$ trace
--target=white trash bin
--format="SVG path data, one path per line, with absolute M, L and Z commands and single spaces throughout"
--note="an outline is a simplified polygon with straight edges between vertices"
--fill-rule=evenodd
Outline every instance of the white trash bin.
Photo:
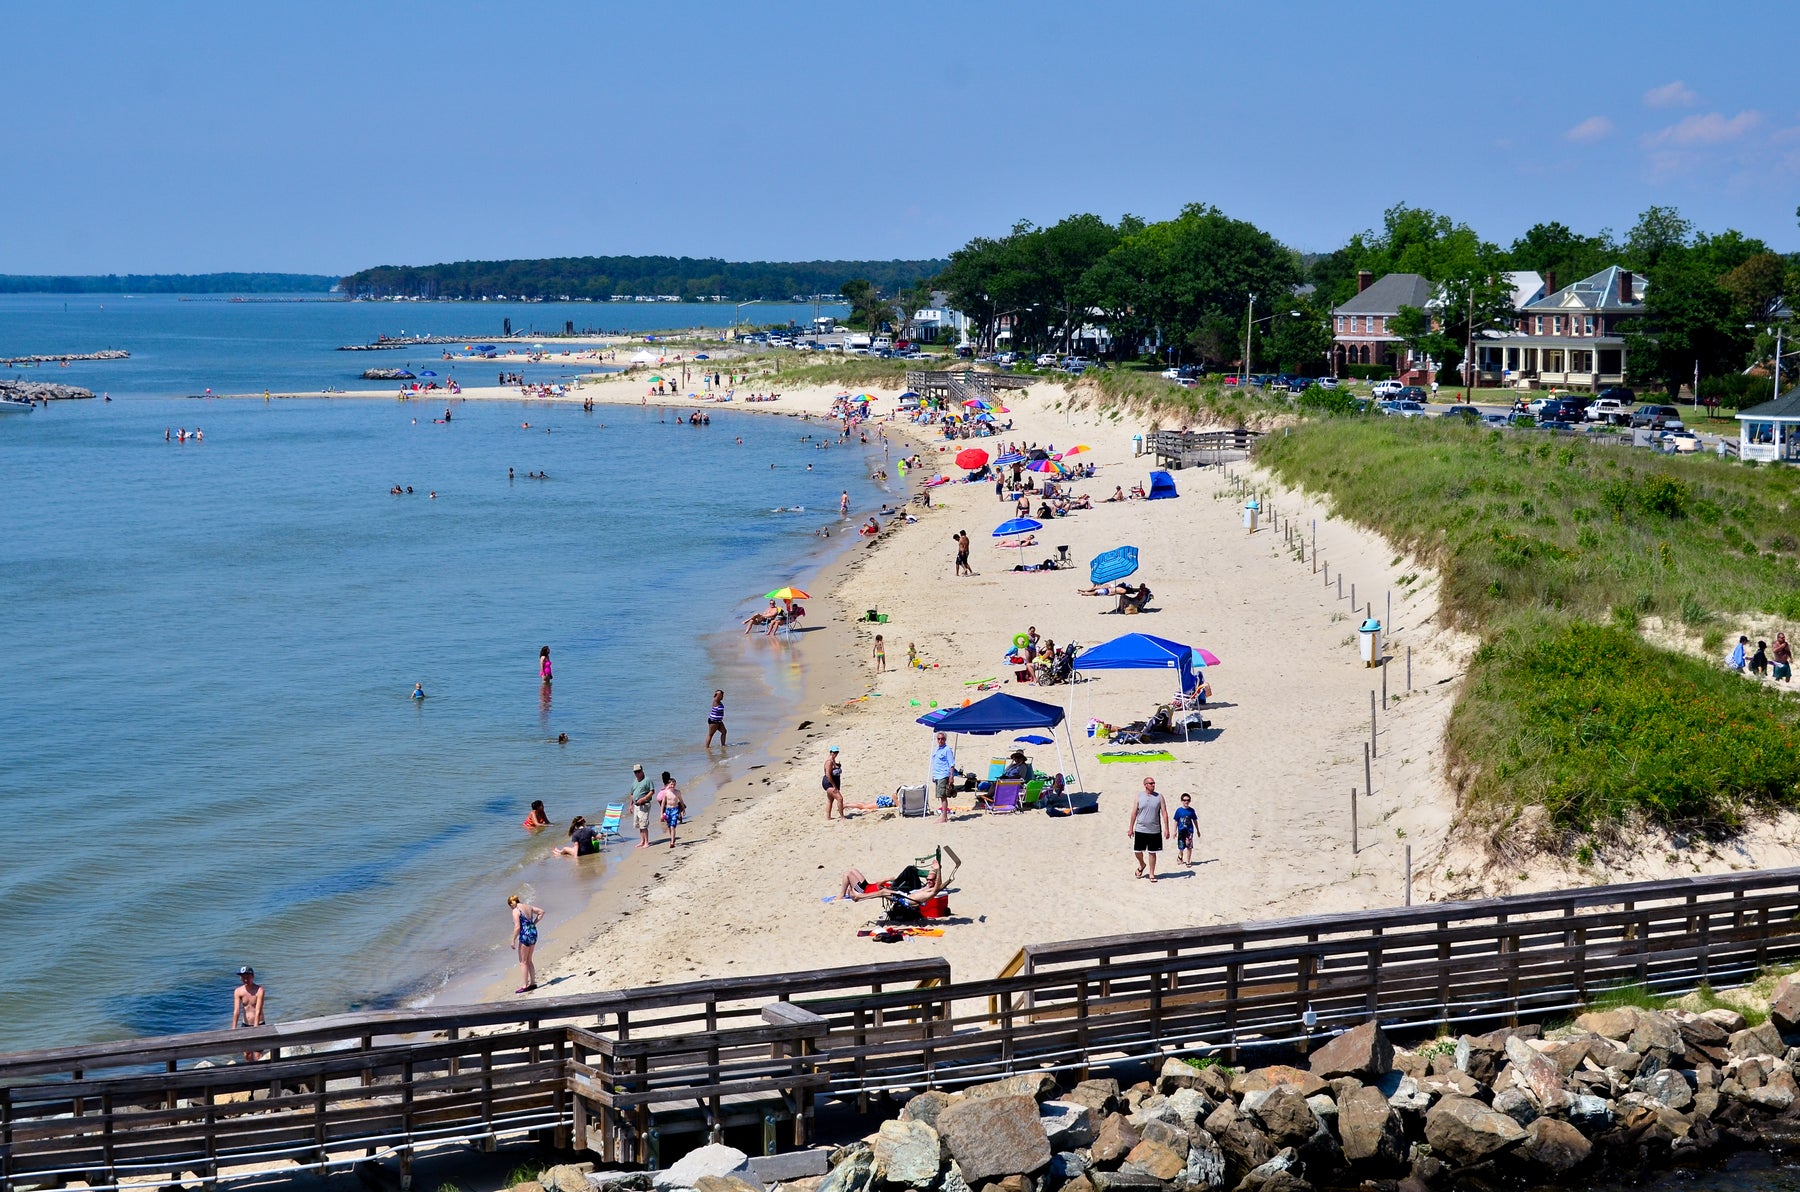
M 1381 638 L 1382 626 L 1379 620 L 1371 618 L 1365 620 L 1359 628 L 1359 643 L 1362 661 L 1365 667 L 1376 667 L 1381 665 L 1382 653 Z
M 1247 531 L 1252 534 L 1256 533 L 1258 516 L 1260 511 L 1260 503 L 1253 497 L 1244 505 L 1243 523 Z

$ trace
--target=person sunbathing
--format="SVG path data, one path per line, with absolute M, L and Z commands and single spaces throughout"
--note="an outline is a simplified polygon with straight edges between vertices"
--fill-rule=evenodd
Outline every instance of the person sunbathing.
M 1120 594 L 1131 585 L 1100 584 L 1092 587 L 1077 589 L 1077 594 L 1091 596 L 1111 596 Z
M 844 876 L 839 898 L 858 901 L 891 897 L 902 897 L 911 902 L 922 902 L 943 891 L 941 870 L 935 859 L 924 866 L 908 865 L 893 879 L 876 883 L 869 882 L 859 869 L 851 868 Z
M 1106 503 L 1119 502 L 1124 502 L 1127 498 L 1121 486 L 1115 486 L 1115 493 L 1105 499 Z
M 766 624 L 772 621 L 781 614 L 774 600 L 770 600 L 767 611 L 755 613 L 744 621 L 745 633 L 747 636 L 754 627 Z
M 1086 494 L 1082 494 L 1074 499 L 1071 507 L 1080 510 L 1084 510 L 1091 509 L 1092 503 L 1091 497 Z

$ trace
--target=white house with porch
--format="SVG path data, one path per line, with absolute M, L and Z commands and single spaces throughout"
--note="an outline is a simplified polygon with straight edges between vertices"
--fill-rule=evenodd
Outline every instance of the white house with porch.
M 1623 323 L 1644 313 L 1645 281 L 1616 265 L 1519 307 L 1511 330 L 1484 332 L 1475 344 L 1477 371 L 1483 383 L 1525 388 L 1560 386 L 1593 389 L 1624 383 L 1626 363 Z
M 1739 458 L 1746 461 L 1800 463 L 1800 386 L 1770 401 L 1740 412 L 1736 416 L 1740 426 Z

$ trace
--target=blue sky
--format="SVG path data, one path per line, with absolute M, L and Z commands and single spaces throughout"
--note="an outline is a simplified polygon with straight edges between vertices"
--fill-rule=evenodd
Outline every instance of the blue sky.
M 1538 220 L 1623 231 L 1648 204 L 1676 205 L 1704 229 L 1739 228 L 1785 250 L 1800 248 L 1800 90 L 1788 75 L 1800 37 L 1792 4 L 1743 0 L 1701 7 L 1664 0 L 1500 5 L 1335 3 L 993 3 L 790 5 L 736 3 L 34 3 L 0 0 L 8 51 L 0 205 L 0 273 L 288 270 L 340 273 L 369 265 L 483 257 L 661 253 L 755 260 L 942 256 L 971 237 L 1081 211 L 1165 218 L 1186 202 L 1210 202 L 1302 249 L 1331 249 L 1400 200 L 1439 209 L 1503 244 Z

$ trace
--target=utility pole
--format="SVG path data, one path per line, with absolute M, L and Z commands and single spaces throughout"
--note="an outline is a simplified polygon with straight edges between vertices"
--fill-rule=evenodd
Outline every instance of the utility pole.
M 1474 277 L 1471 275 L 1469 292 L 1467 341 L 1464 371 L 1465 387 L 1465 402 L 1472 403 L 1474 386 L 1476 377 L 1476 367 L 1472 345 L 1474 325 L 1473 320 Z
M 1255 295 L 1253 291 L 1249 295 L 1249 303 L 1247 315 L 1244 356 L 1240 379 L 1240 385 L 1247 384 L 1248 370 L 1250 362 L 1251 339 L 1252 333 Z

